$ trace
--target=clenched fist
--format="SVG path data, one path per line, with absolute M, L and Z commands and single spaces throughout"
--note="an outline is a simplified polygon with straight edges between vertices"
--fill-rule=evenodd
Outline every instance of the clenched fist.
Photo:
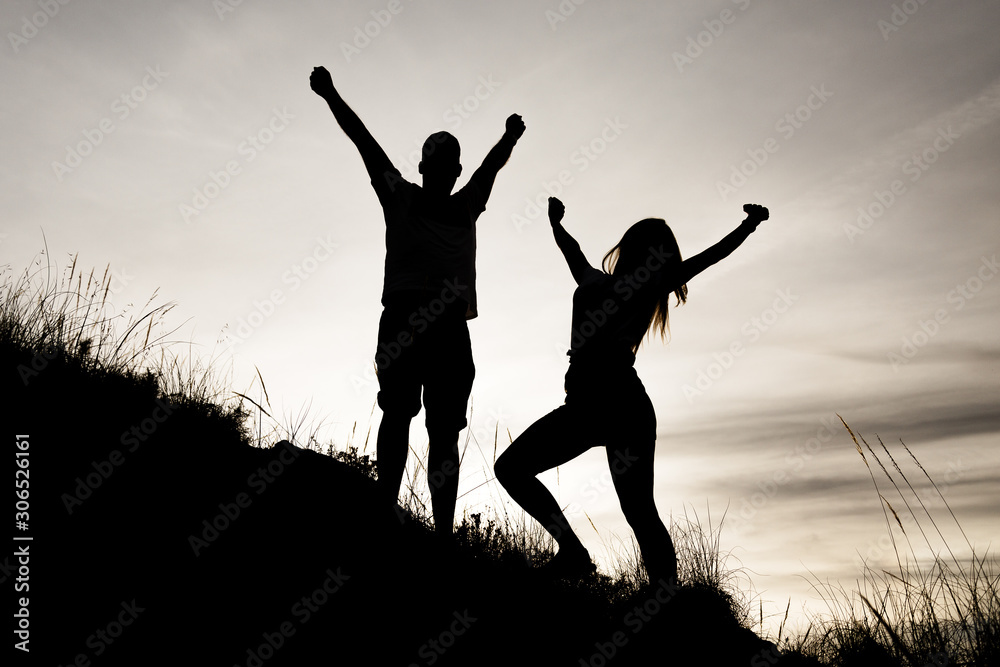
M 554 225 L 560 223 L 564 216 L 565 210 L 564 204 L 558 199 L 554 197 L 550 197 L 548 200 L 548 216 L 551 224 Z
M 505 133 L 516 141 L 522 136 L 526 128 L 521 116 L 513 114 L 506 119 Z
M 743 222 L 751 224 L 755 227 L 761 222 L 769 218 L 769 212 L 766 207 L 756 204 L 745 204 L 742 209 L 747 213 L 747 217 Z
M 312 90 L 317 94 L 325 98 L 334 92 L 334 87 L 330 73 L 322 66 L 314 68 L 310 76 L 310 85 Z

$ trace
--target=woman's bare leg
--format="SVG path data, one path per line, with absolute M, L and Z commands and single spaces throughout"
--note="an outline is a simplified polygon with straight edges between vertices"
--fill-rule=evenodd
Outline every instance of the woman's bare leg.
M 578 456 L 594 445 L 584 435 L 583 422 L 564 406 L 543 417 L 530 426 L 500 457 L 495 464 L 495 473 L 498 480 L 517 503 L 549 532 L 559 545 L 561 553 L 565 551 L 586 555 L 586 550 L 570 526 L 558 503 L 549 490 L 537 479 L 537 475 L 562 464 Z
M 675 549 L 668 531 L 658 514 L 653 497 L 654 442 L 644 444 L 608 445 L 607 450 L 609 466 L 623 512 L 636 537 L 651 584 L 659 583 L 661 579 L 669 583 L 677 582 L 677 565 Z

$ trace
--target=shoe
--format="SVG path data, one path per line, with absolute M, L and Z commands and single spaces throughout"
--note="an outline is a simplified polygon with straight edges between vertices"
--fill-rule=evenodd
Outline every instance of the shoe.
M 576 554 L 566 550 L 561 550 L 543 565 L 535 570 L 540 574 L 562 579 L 583 579 L 595 573 L 596 567 L 585 550 Z

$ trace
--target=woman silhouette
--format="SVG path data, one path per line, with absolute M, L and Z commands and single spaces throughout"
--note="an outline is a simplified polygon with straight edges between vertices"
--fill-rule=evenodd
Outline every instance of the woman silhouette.
M 573 297 L 570 363 L 565 379 L 566 403 L 535 422 L 500 456 L 495 465 L 495 476 L 512 497 L 555 538 L 559 546 L 558 554 L 544 567 L 558 576 L 583 576 L 595 569 L 587 551 L 571 528 L 557 501 L 536 476 L 572 459 L 594 446 L 605 445 L 612 478 L 623 512 L 637 539 L 650 582 L 676 583 L 677 565 L 672 540 L 656 509 L 653 496 L 653 478 L 656 425 L 654 409 L 633 367 L 637 348 L 650 329 L 658 331 L 663 339 L 668 331 L 668 299 L 672 293 L 679 304 L 686 301 L 688 280 L 733 252 L 768 215 L 766 207 L 750 204 L 743 206 L 747 216 L 738 228 L 708 249 L 683 262 L 672 231 L 663 219 L 646 219 L 634 224 L 603 258 L 603 271 L 590 266 L 575 239 L 561 226 L 565 208 L 558 199 L 550 198 L 548 213 L 554 236 L 578 286 Z

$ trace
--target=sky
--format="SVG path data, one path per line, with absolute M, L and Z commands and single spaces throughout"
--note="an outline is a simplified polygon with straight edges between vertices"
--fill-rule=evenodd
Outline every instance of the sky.
M 880 437 L 945 532 L 926 542 L 904 521 L 917 558 L 949 545 L 960 559 L 984 551 L 999 538 L 1000 328 L 1000 161 L 1000 3 L 921 0 L 612 2 L 608 0 L 472 3 L 401 0 L 271 3 L 258 0 L 148 3 L 9 1 L 3 3 L 0 264 L 16 277 L 47 247 L 53 263 L 113 270 L 111 308 L 128 319 L 148 301 L 176 303 L 166 322 L 185 355 L 213 361 L 232 389 L 263 399 L 258 371 L 277 421 L 342 445 L 378 428 L 373 361 L 384 257 L 383 217 L 358 154 L 307 82 L 312 68 L 321 64 L 405 177 L 418 182 L 414 152 L 429 133 L 447 129 L 460 139 L 466 178 L 500 137 L 508 114 L 519 113 L 528 128 L 502 171 L 478 227 L 479 317 L 469 323 L 477 368 L 460 490 L 465 511 L 517 511 L 492 479 L 492 458 L 526 427 L 562 402 L 573 281 L 551 237 L 543 207 L 550 194 L 565 201 L 565 225 L 594 265 L 639 218 L 662 217 L 670 223 L 685 257 L 714 244 L 740 222 L 744 202 L 765 204 L 771 216 L 732 256 L 691 281 L 688 304 L 671 310 L 671 342 L 647 339 L 635 363 L 657 412 L 656 500 L 662 517 L 722 523 L 721 546 L 749 577 L 772 627 L 789 602 L 794 624 L 826 611 L 825 586 L 854 590 L 864 560 L 876 569 L 896 564 L 874 481 L 838 415 L 877 449 Z M 632 539 L 609 480 L 603 451 L 593 451 L 543 476 L 602 568 Z M 963 536 L 900 442 L 922 463 L 964 528 Z M 868 455 L 880 492 L 905 516 L 904 503 Z M 422 413 L 414 420 L 410 443 L 418 452 L 427 446 Z

